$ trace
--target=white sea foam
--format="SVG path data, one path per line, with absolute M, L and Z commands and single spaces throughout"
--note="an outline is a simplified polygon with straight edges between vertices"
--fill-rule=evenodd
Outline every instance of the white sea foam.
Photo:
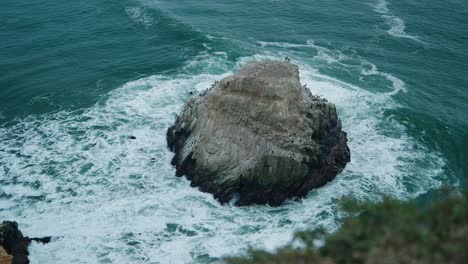
M 307 56 L 307 53 L 294 51 L 290 48 L 308 48 L 316 51 L 316 55 L 311 58 L 311 62 L 315 65 L 325 65 L 335 67 L 333 68 L 340 67 L 347 70 L 353 69 L 357 70 L 357 75 L 361 73 L 361 77 L 370 76 L 380 76 L 390 83 L 390 91 L 384 93 L 391 95 L 395 95 L 400 92 L 407 92 L 405 84 L 401 79 L 387 72 L 380 71 L 376 65 L 366 60 L 355 54 L 345 55 L 342 51 L 335 49 L 330 49 L 316 44 L 314 40 L 308 40 L 305 44 L 298 43 L 276 42 L 256 41 L 263 47 L 272 47 L 284 49 L 288 53 L 278 53 L 283 55 L 296 54 L 299 55 L 292 58 Z M 270 58 L 283 59 L 280 57 L 273 57 Z M 350 64 L 344 61 L 352 61 Z
M 261 47 L 265 47 L 272 46 L 284 48 L 302 48 L 306 47 L 307 48 L 314 47 L 313 44 L 313 42 L 305 44 L 290 43 L 284 42 L 273 42 L 261 41 L 257 41 L 257 42 Z
M 374 5 L 374 10 L 379 13 L 384 14 L 388 14 L 389 11 L 388 6 L 388 2 L 384 0 L 378 0 Z
M 331 50 L 326 48 L 319 45 L 316 45 L 314 40 L 308 40 L 305 44 L 298 43 L 278 42 L 256 41 L 262 47 L 277 47 L 285 49 L 298 48 L 304 48 L 316 50 L 317 54 L 316 57 L 321 59 L 325 61 L 329 64 L 339 62 L 347 57 L 338 50 Z
M 361 70 L 361 74 L 364 75 L 376 75 L 384 77 L 386 79 L 391 82 L 392 86 L 392 91 L 385 93 L 389 95 L 394 95 L 400 92 L 400 91 L 405 92 L 407 92 L 405 85 L 405 83 L 400 79 L 391 74 L 384 72 L 382 72 L 378 70 L 376 65 L 373 64 L 368 62 L 364 62 L 362 65 L 370 66 L 370 69 L 362 68 Z
M 317 45 L 316 44 L 314 40 L 307 40 L 304 44 L 300 43 L 279 42 L 263 41 L 257 41 L 258 45 L 262 47 L 266 47 L 273 46 L 271 47 L 290 48 L 311 48 L 315 49 L 319 51 L 329 51 L 329 50 L 321 46 Z
M 26 118 L 17 125 L 0 129 L 0 218 L 17 220 L 27 236 L 54 236 L 56 240 L 46 245 L 33 244 L 30 248 L 32 263 L 185 263 L 200 262 L 207 258 L 218 258 L 228 254 L 242 253 L 250 246 L 272 249 L 290 242 L 293 231 L 321 225 L 333 230 L 338 224 L 337 198 L 350 194 L 360 199 L 377 200 L 382 193 L 404 199 L 415 196 L 440 185 L 444 177 L 441 169 L 444 163 L 437 153 L 431 153 L 407 135 L 404 127 L 384 115 L 384 111 L 397 107 L 390 94 L 373 93 L 322 74 L 303 61 L 294 61 L 300 65 L 301 79 L 313 92 L 324 96 L 337 105 L 344 129 L 348 134 L 353 159 L 338 177 L 325 187 L 312 191 L 308 197 L 298 202 L 289 201 L 281 207 L 255 206 L 238 208 L 230 205 L 221 206 L 210 195 L 191 188 L 187 180 L 175 177 L 170 162 L 172 155 L 166 148 L 165 132 L 191 91 L 201 91 L 249 60 L 279 57 L 260 55 L 240 59 L 237 65 L 230 65 L 221 54 L 214 56 L 204 53 L 187 65 L 185 71 L 197 73 L 171 76 L 154 76 L 130 82 L 109 94 L 108 98 L 88 109 Z M 363 74 L 374 74 L 386 78 L 374 67 Z
M 146 28 L 148 28 L 152 27 L 157 23 L 154 19 L 152 15 L 148 13 L 148 10 L 144 7 L 139 6 L 135 6 L 133 7 L 127 7 L 126 6 L 125 11 L 129 18 L 133 20 L 135 22 L 142 25 Z
M 405 38 L 420 42 L 420 40 L 415 36 L 409 34 L 405 32 L 405 28 L 406 28 L 404 20 L 397 16 L 391 13 L 388 7 L 389 3 L 385 0 L 377 0 L 377 2 L 372 4 L 375 12 L 379 13 L 384 20 L 386 25 L 390 28 L 386 31 L 392 36 L 400 38 Z

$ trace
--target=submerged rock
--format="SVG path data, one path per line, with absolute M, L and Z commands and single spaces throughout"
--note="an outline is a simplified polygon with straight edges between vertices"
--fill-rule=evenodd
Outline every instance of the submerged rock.
M 212 193 L 222 204 L 230 201 L 234 196 L 239 197 L 235 205 L 263 204 L 278 205 L 288 198 L 305 196 L 309 190 L 322 186 L 333 179 L 345 166 L 351 160 L 345 132 L 341 131 L 341 123 L 337 116 L 335 106 L 324 99 L 312 95 L 309 89 L 301 85 L 297 66 L 288 62 L 270 61 L 247 64 L 237 74 L 224 78 L 200 96 L 193 97 L 184 106 L 174 125 L 167 130 L 167 142 L 170 149 L 176 153 L 171 163 L 176 166 L 176 176 L 186 175 L 193 187 L 198 186 L 201 191 Z

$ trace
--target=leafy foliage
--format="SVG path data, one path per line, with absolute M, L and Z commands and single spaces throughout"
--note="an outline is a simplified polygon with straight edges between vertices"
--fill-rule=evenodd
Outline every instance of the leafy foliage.
M 224 260 L 229 264 L 248 263 L 313 263 L 324 264 L 393 263 L 468 263 L 468 191 L 462 195 L 448 194 L 446 199 L 421 208 L 413 201 L 406 202 L 385 198 L 382 203 L 360 203 L 351 199 L 345 199 L 342 203 L 342 210 L 347 213 L 341 228 L 336 233 L 328 234 L 322 229 L 299 232 L 295 235 L 295 239 L 304 243 L 305 247 L 292 247 L 293 243 L 272 253 L 256 250 L 251 250 L 247 257 L 229 257 Z M 324 245 L 320 247 L 314 246 L 314 241 L 318 240 L 324 241 Z

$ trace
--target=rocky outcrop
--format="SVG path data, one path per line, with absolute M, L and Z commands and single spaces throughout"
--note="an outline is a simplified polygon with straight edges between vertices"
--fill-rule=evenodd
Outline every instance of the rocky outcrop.
M 11 263 L 29 263 L 28 256 L 27 258 L 28 252 L 27 247 L 28 243 L 23 236 L 22 232 L 18 228 L 17 222 L 8 221 L 4 221 L 0 226 L 0 246 L 3 247 L 6 252 L 11 257 L 12 261 Z
M 5 221 L 0 224 L 0 264 L 25 264 L 29 263 L 28 254 L 28 250 L 27 248 L 31 241 L 34 241 L 42 243 L 47 243 L 51 241 L 51 237 L 38 238 L 33 238 L 23 237 L 22 232 L 18 228 L 18 223 L 11 221 Z
M 341 131 L 341 123 L 337 116 L 335 106 L 324 99 L 312 95 L 309 89 L 301 85 L 297 66 L 288 62 L 270 61 L 247 64 L 237 74 L 224 78 L 202 94 L 191 98 L 184 106 L 173 125 L 167 130 L 167 142 L 170 149 L 176 153 L 171 163 L 176 167 L 176 176 L 186 175 L 192 186 L 197 186 L 202 191 L 212 193 L 221 203 L 225 203 L 236 197 L 236 205 L 263 204 L 278 205 L 288 198 L 305 196 L 309 190 L 322 186 L 333 179 L 345 166 L 351 160 L 345 132 Z

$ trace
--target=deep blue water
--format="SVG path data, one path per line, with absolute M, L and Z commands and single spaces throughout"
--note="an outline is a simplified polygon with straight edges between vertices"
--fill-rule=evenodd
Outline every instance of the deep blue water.
M 461 0 L 438 1 L 356 0 L 298 0 L 232 1 L 100 0 L 96 1 L 2 0 L 0 8 L 0 219 L 16 220 L 28 236 L 54 235 L 61 238 L 45 246 L 32 245 L 31 263 L 216 263 L 224 254 L 242 254 L 250 246 L 272 249 L 288 242 L 294 230 L 323 225 L 332 230 L 340 224 L 335 201 L 346 194 L 364 200 L 376 200 L 384 194 L 404 199 L 419 197 L 430 200 L 432 191 L 444 185 L 465 189 L 468 167 L 468 2 Z M 352 161 L 336 180 L 299 202 L 290 201 L 278 208 L 257 206 L 242 208 L 220 205 L 209 195 L 198 192 L 183 178 L 176 178 L 169 162 L 172 156 L 165 146 L 165 131 L 193 89 L 204 90 L 213 82 L 233 72 L 248 61 L 263 59 L 282 59 L 287 55 L 301 68 L 301 80 L 316 94 L 323 95 L 336 104 L 345 129 L 349 134 Z M 137 140 L 129 140 L 128 135 L 135 135 Z

